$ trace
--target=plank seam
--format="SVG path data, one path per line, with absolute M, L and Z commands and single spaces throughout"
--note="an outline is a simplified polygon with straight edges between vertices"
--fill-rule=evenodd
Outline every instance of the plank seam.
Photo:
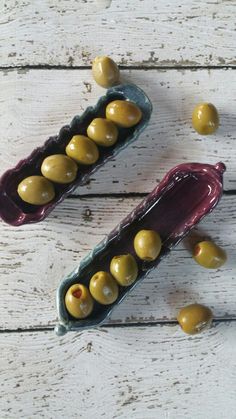
M 153 65 L 148 66 L 140 65 L 131 65 L 129 66 L 119 65 L 120 70 L 146 70 L 144 71 L 153 70 L 229 70 L 227 69 L 236 70 L 236 65 L 205 65 L 207 66 L 201 65 L 184 65 L 175 65 L 171 66 L 165 65 L 164 66 L 158 65 L 159 66 Z M 6 71 L 17 70 L 21 71 L 28 70 L 90 70 L 92 65 L 78 66 L 56 65 L 39 64 L 37 65 L 4 66 L 0 66 L 0 71 Z
M 138 328 L 145 327 L 166 326 L 177 325 L 178 323 L 177 321 L 173 320 L 161 320 L 163 321 L 144 322 L 122 323 L 111 323 L 103 325 L 96 329 L 105 328 L 123 328 L 134 327 Z M 43 332 L 49 332 L 54 330 L 54 326 L 50 327 L 40 327 L 39 328 L 35 327 L 27 329 L 20 328 L 16 329 L 4 329 L 0 330 L 0 334 L 9 333 L 20 333 Z M 236 318 L 218 318 L 213 320 L 213 324 L 216 325 L 222 323 L 227 323 L 236 322 Z M 83 331 L 78 331 L 79 334 Z

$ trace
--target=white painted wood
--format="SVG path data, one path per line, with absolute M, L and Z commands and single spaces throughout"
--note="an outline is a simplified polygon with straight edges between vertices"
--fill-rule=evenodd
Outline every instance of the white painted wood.
M 2 419 L 31 419 L 32 417 L 52 419 L 68 418 L 75 419 L 101 418 L 108 419 L 154 419 L 158 418 L 171 419 L 234 419 L 236 410 L 236 360 L 235 356 L 236 334 L 236 323 L 226 323 L 217 325 L 201 335 L 193 337 L 185 336 L 178 326 L 170 326 L 110 328 L 86 331 L 80 334 L 71 333 L 60 339 L 52 332 L 3 333 L 0 344 L 1 396 L 0 403 Z
M 39 224 L 23 226 L 15 229 L 2 223 L 0 224 L 1 234 L 0 295 L 1 329 L 10 329 L 39 327 L 54 325 L 56 320 L 55 293 L 61 279 L 72 271 L 84 256 L 139 203 L 140 199 L 93 198 L 88 199 L 69 199 L 60 205 L 47 220 Z M 235 214 L 236 196 L 226 196 L 221 202 L 214 212 L 201 223 L 197 232 L 191 233 L 192 241 L 188 240 L 174 251 L 160 264 L 159 268 L 151 273 L 114 312 L 111 319 L 112 323 L 146 322 L 169 319 L 175 319 L 179 308 L 184 305 L 197 301 L 210 306 L 217 318 L 236 318 L 235 297 L 235 251 L 236 219 Z M 227 250 L 228 256 L 228 263 L 218 271 L 206 270 L 198 265 L 192 260 L 190 249 L 194 242 L 209 236 Z
M 61 204 L 45 222 L 15 229 L 0 222 L 0 311 L 1 315 L 0 364 L 0 419 L 62 418 L 153 419 L 236 419 L 236 362 L 235 357 L 236 323 L 225 319 L 236 319 L 235 300 L 235 239 L 236 235 L 235 196 L 223 197 L 219 206 L 184 243 L 179 246 L 115 311 L 108 327 L 58 338 L 52 331 L 14 332 L 19 329 L 52 327 L 56 323 L 55 292 L 61 278 L 73 269 L 94 245 L 137 205 L 139 198 L 103 198 L 69 199 Z M 207 1 L 183 0 L 167 1 L 117 0 L 31 0 L 0 0 L 0 66 L 88 66 L 97 54 L 109 54 L 122 66 L 138 66 L 138 70 L 122 71 L 122 81 L 137 83 L 145 90 L 153 102 L 154 110 L 150 125 L 135 144 L 101 169 L 86 187 L 77 189 L 79 194 L 149 192 L 170 168 L 181 162 L 192 161 L 215 163 L 220 160 L 226 162 L 225 189 L 236 188 L 235 134 L 236 130 L 235 110 L 236 82 L 234 70 L 196 70 L 196 66 L 236 66 L 235 49 L 236 39 L 235 22 L 236 2 L 231 0 Z M 0 78 L 0 174 L 56 132 L 76 114 L 81 114 L 88 105 L 93 105 L 105 91 L 93 82 L 90 70 L 36 70 L 0 71 Z M 187 338 L 177 325 L 144 325 L 148 322 L 173 320 L 181 306 L 195 301 L 202 302 L 212 308 L 215 316 L 224 320 L 202 335 Z M 207 271 L 195 264 L 189 253 L 190 244 L 196 240 L 196 236 L 203 238 L 210 236 L 228 252 L 228 263 L 219 271 Z M 217 134 L 210 137 L 200 137 L 191 129 L 191 111 L 198 101 L 212 101 L 220 111 L 221 126 Z M 195 71 L 155 70 L 143 71 L 141 67 L 173 67 L 177 65 L 195 67 Z M 142 327 L 128 325 L 137 322 L 143 323 Z
M 204 65 L 235 65 L 235 45 L 236 41 L 235 22 L 236 2 L 231 0 L 210 1 L 180 0 L 170 1 L 115 0 L 107 2 L 98 0 L 75 1 L 71 0 L 54 0 L 28 1 L 2 0 L 0 25 L 1 29 L 0 42 L 1 66 L 30 65 L 62 65 L 67 66 L 90 65 L 93 58 L 97 55 L 111 54 L 118 63 L 126 65 L 165 66 L 185 65 L 189 66 Z M 106 4 L 111 7 L 105 8 Z
M 134 70 L 122 72 L 123 81 L 135 83 L 146 91 L 153 103 L 153 114 L 150 124 L 135 144 L 121 153 L 112 161 L 108 163 L 93 176 L 89 186 L 77 189 L 79 193 L 149 192 L 169 169 L 177 164 L 187 161 L 196 161 L 215 164 L 218 160 L 224 160 L 228 169 L 225 175 L 225 189 L 236 188 L 236 165 L 235 144 L 236 120 L 234 115 L 236 91 L 236 79 L 234 71 L 216 70 L 180 71 L 176 70 L 162 71 L 153 70 L 145 71 Z M 94 105 L 106 91 L 93 82 L 90 70 L 77 71 L 42 70 L 25 72 L 9 71 L 0 73 L 1 100 L 0 105 L 0 127 L 1 133 L 0 156 L 0 171 L 2 172 L 17 163 L 19 159 L 25 157 L 36 147 L 42 144 L 49 136 L 57 133 L 61 126 L 70 122 L 74 114 L 80 114 L 90 105 Z M 199 101 L 210 101 L 218 108 L 221 120 L 221 127 L 215 135 L 202 137 L 195 132 L 191 126 L 191 114 L 194 107 Z

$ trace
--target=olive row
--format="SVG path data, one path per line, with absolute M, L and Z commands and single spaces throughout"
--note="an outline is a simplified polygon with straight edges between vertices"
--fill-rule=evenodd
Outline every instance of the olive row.
M 73 284 L 68 290 L 65 297 L 65 304 L 68 312 L 74 317 L 78 319 L 82 319 L 88 317 L 92 312 L 94 303 L 93 299 L 103 305 L 108 305 L 113 303 L 117 300 L 119 293 L 119 285 L 125 287 L 129 286 L 134 283 L 138 276 L 138 266 L 134 257 L 130 254 L 123 254 L 125 255 L 114 256 L 110 263 L 110 273 L 103 271 L 95 273 L 90 280 L 89 289 L 85 286 L 81 284 Z M 142 261 L 154 261 L 160 253 L 162 245 L 162 242 L 159 234 L 153 230 L 140 230 L 135 236 L 133 245 L 136 254 Z
M 118 285 L 126 287 L 134 283 L 138 275 L 138 267 L 135 258 L 130 254 L 126 254 L 113 257 L 110 264 L 110 273 L 103 271 L 98 272 L 93 275 L 89 284 L 89 289 L 81 283 L 72 285 L 67 291 L 65 298 L 65 305 L 67 310 L 70 315 L 77 319 L 83 319 L 89 316 L 92 312 L 95 300 L 101 304 L 106 305 L 114 303 L 118 297 L 119 291 Z M 177 319 L 182 329 L 185 333 L 192 334 L 198 333 L 209 327 L 213 318 L 212 310 L 200 304 L 192 304 L 181 309 L 178 314 Z M 195 246 L 193 253 L 194 260 L 200 265 L 209 269 L 217 269 L 223 265 L 227 259 L 225 251 L 214 243 L 210 241 L 202 241 Z M 134 239 L 134 249 L 137 255 L 141 260 L 148 261 L 152 261 L 156 259 L 160 253 L 162 244 L 159 234 L 152 230 L 141 230 L 136 235 Z
M 46 157 L 43 161 L 41 167 L 41 172 L 43 176 L 30 176 L 21 181 L 17 190 L 18 194 L 22 200 L 30 204 L 37 205 L 43 205 L 48 203 L 54 199 L 55 195 L 55 191 L 53 183 L 66 184 L 73 182 L 77 175 L 78 165 L 92 165 L 99 159 L 99 151 L 98 146 L 105 147 L 113 146 L 117 141 L 119 132 L 117 127 L 128 128 L 135 126 L 141 119 L 142 113 L 139 107 L 133 102 L 122 100 L 116 100 L 109 103 L 106 108 L 106 118 L 95 118 L 87 128 L 87 136 L 81 135 L 74 135 L 67 145 L 65 150 L 66 154 L 57 154 Z

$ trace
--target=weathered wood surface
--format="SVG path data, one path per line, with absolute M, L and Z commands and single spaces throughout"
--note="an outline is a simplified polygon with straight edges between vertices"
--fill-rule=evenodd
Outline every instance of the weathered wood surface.
M 169 2 L 162 0 L 157 1 L 153 0 L 144 1 L 140 0 L 115 0 L 106 2 L 101 0 L 76 1 L 72 0 L 51 0 L 31 1 L 1 0 L 0 41 L 0 48 L 1 66 L 47 65 L 58 66 L 77 66 L 90 65 L 93 58 L 97 55 L 111 54 L 118 63 L 125 65 L 160 66 L 189 66 L 210 65 L 219 66 L 236 65 L 235 54 L 236 35 L 234 18 L 236 11 L 236 4 L 234 0 L 206 1 L 177 0 Z M 104 7 L 105 3 L 110 4 L 109 8 Z
M 6 333 L 1 334 L 0 351 L 1 397 L 0 401 L 1 419 L 29 419 L 34 417 L 53 419 L 69 418 L 82 419 L 95 418 L 116 419 L 120 418 L 151 419 L 161 418 L 170 419 L 234 419 L 236 410 L 236 360 L 235 356 L 236 336 L 236 323 L 218 324 L 208 331 L 197 337 L 188 337 L 176 326 L 108 328 L 86 331 L 80 334 L 70 334 L 60 339 L 52 332 Z
M 73 198 L 65 201 L 56 209 L 46 221 L 38 224 L 25 226 L 15 229 L 2 223 L 1 228 L 0 304 L 1 319 L 0 329 L 8 329 L 42 327 L 56 324 L 55 291 L 61 279 L 73 270 L 83 257 L 140 202 L 140 198 L 101 198 L 79 199 Z M 148 322 L 175 319 L 178 309 L 185 304 L 197 301 L 209 305 L 217 318 L 236 318 L 235 297 L 235 251 L 236 219 L 235 214 L 236 196 L 224 196 L 215 211 L 200 224 L 198 231 L 191 233 L 192 240 L 187 240 L 179 246 L 160 264 L 159 268 L 151 273 L 114 312 L 111 319 L 111 323 L 122 323 Z M 195 263 L 191 257 L 190 248 L 197 240 L 210 237 L 225 248 L 228 254 L 228 263 L 218 271 L 206 270 Z
M 169 169 L 177 164 L 188 161 L 196 161 L 215 164 L 218 160 L 224 160 L 228 169 L 225 175 L 225 189 L 236 188 L 236 166 L 235 143 L 236 119 L 234 114 L 236 91 L 236 79 L 234 70 L 161 71 L 155 70 L 122 71 L 123 81 L 137 83 L 148 95 L 153 103 L 153 114 L 150 124 L 135 144 L 119 154 L 114 160 L 108 163 L 93 176 L 89 185 L 78 189 L 80 194 L 88 193 L 149 192 Z M 57 133 L 60 127 L 70 122 L 73 116 L 81 113 L 90 105 L 94 105 L 105 91 L 93 82 L 90 70 L 59 71 L 55 70 L 26 71 L 5 71 L 0 73 L 0 87 L 1 91 L 0 112 L 1 145 L 0 150 L 0 168 L 1 172 L 15 165 L 19 159 L 27 156 L 36 147 L 42 144 L 49 136 Z M 215 135 L 204 137 L 197 134 L 191 126 L 191 112 L 198 101 L 209 101 L 214 103 L 219 110 L 221 121 L 221 127 Z
M 149 419 L 236 419 L 236 367 L 235 250 L 236 222 L 235 213 L 236 195 L 225 195 L 217 209 L 192 233 L 191 238 L 180 245 L 114 312 L 108 326 L 79 334 L 71 333 L 60 339 L 50 330 L 56 322 L 55 292 L 61 278 L 70 272 L 95 244 L 138 204 L 139 198 L 98 197 L 68 199 L 58 207 L 44 223 L 14 229 L 0 222 L 0 317 L 0 419 L 62 418 Z M 190 161 L 215 163 L 220 160 L 226 162 L 225 189 L 236 189 L 235 133 L 236 129 L 235 108 L 236 84 L 235 71 L 225 67 L 236 67 L 235 54 L 236 35 L 235 26 L 236 0 L 199 1 L 85 0 L 34 0 L 0 0 L 0 131 L 0 175 L 55 133 L 76 114 L 81 114 L 87 106 L 95 104 L 105 90 L 95 85 L 88 68 L 96 55 L 109 54 L 122 66 L 122 81 L 136 83 L 150 96 L 154 109 L 150 125 L 135 144 L 97 172 L 88 185 L 77 190 L 78 194 L 108 194 L 150 191 L 169 169 L 179 163 Z M 174 320 L 179 307 L 194 301 L 203 302 L 212 308 L 216 318 L 222 320 L 201 336 L 186 337 L 177 325 L 155 324 L 168 320 Z M 206 271 L 193 262 L 189 250 L 196 237 L 210 237 L 225 248 L 228 254 L 228 263 L 219 271 Z M 198 101 L 211 101 L 218 107 L 222 125 L 215 135 L 202 138 L 191 129 L 191 112 Z M 16 66 L 26 67 L 35 66 L 38 70 L 20 69 L 8 69 Z M 62 70 L 47 70 L 46 67 L 58 67 Z

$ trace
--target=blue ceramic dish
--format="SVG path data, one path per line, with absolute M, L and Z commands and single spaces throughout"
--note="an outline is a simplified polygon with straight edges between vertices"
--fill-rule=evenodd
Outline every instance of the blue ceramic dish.
M 223 163 L 219 163 L 214 166 L 206 164 L 191 163 L 177 166 L 168 173 L 161 182 L 141 203 L 134 211 L 130 214 L 88 255 L 72 273 L 61 282 L 57 292 L 57 306 L 60 324 L 56 326 L 56 334 L 62 335 L 69 331 L 76 331 L 97 326 L 103 323 L 113 310 L 137 284 L 141 282 L 149 272 L 159 264 L 162 259 L 170 253 L 171 249 L 179 243 L 202 218 L 212 211 L 219 201 L 223 190 L 223 174 L 225 167 Z M 97 271 L 109 271 L 110 262 L 114 255 L 130 253 L 136 258 L 138 266 L 138 277 L 134 284 L 128 287 L 119 287 L 119 296 L 114 304 L 107 306 L 95 302 L 93 311 L 87 319 L 77 320 L 70 316 L 65 307 L 65 295 L 70 286 L 76 283 L 82 283 L 88 287 L 90 279 Z M 163 246 L 159 257 L 153 262 L 144 262 L 137 258 L 133 246 L 133 241 L 137 231 L 144 229 L 153 229 L 159 233 L 162 239 Z
M 64 127 L 60 130 L 59 135 L 49 138 L 43 146 L 34 150 L 31 155 L 18 163 L 16 167 L 7 171 L 0 180 L 0 217 L 10 225 L 17 226 L 28 223 L 38 222 L 46 218 L 56 205 L 62 201 L 78 187 L 84 185 L 88 180 L 98 169 L 130 144 L 135 141 L 148 124 L 152 111 L 152 106 L 150 101 L 144 92 L 136 86 L 131 84 L 114 86 L 108 90 L 105 96 L 101 97 L 95 107 L 88 107 L 84 113 L 80 116 L 75 116 L 70 125 Z M 137 125 L 131 128 L 119 128 L 119 133 L 118 140 L 114 146 L 106 148 L 104 147 L 99 147 L 100 156 L 97 162 L 90 166 L 80 166 L 75 181 L 66 185 L 58 184 L 54 184 L 56 194 L 55 199 L 46 205 L 38 206 L 28 204 L 20 199 L 17 193 L 17 186 L 24 178 L 34 175 L 42 175 L 40 170 L 43 159 L 50 155 L 55 154 L 65 153 L 66 146 L 74 135 L 78 134 L 87 135 L 86 132 L 88 126 L 95 117 L 105 117 L 105 109 L 108 103 L 116 99 L 127 100 L 136 103 L 142 112 L 142 119 Z

